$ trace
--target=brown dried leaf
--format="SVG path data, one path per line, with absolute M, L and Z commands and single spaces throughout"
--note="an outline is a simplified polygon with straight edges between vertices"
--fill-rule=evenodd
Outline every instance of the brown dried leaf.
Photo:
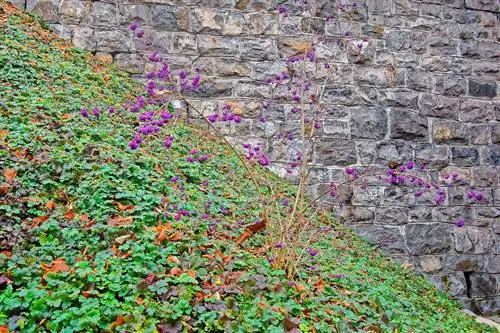
M 17 175 L 17 171 L 14 169 L 6 169 L 4 172 L 4 176 L 7 183 L 12 184 L 13 184 L 14 180 L 15 179 Z

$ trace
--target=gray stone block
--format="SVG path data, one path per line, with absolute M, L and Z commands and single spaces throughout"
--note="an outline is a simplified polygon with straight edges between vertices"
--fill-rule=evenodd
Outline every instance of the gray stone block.
M 439 223 L 430 223 L 428 224 L 416 223 L 414 224 L 409 224 L 405 226 L 405 233 L 407 237 L 407 244 L 410 255 L 440 254 L 448 252 L 452 247 L 450 233 L 452 229 L 450 225 Z
M 415 113 L 411 112 L 407 112 L 400 110 L 392 110 L 390 113 L 390 137 L 394 139 L 402 139 L 408 141 L 428 141 L 428 123 L 427 118 L 421 116 Z
M 373 139 L 375 140 L 384 138 L 387 132 L 387 116 L 386 111 L 382 108 L 362 107 L 350 109 L 350 125 L 352 138 L 357 139 Z

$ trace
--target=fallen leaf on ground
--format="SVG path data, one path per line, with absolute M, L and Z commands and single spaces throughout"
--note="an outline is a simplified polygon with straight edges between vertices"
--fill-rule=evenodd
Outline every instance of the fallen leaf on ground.
M 17 171 L 14 169 L 6 169 L 4 172 L 5 181 L 10 184 L 13 184 L 14 180 L 15 179 L 17 175 Z
M 114 217 L 109 219 L 108 222 L 109 225 L 115 226 L 119 226 L 125 224 L 131 224 L 133 221 L 133 217 L 123 217 L 117 216 L 119 217 Z
M 66 263 L 64 258 L 58 258 L 54 260 L 52 264 L 48 265 L 49 264 L 41 264 L 41 268 L 45 271 L 44 272 L 43 278 L 45 279 L 46 275 L 49 273 L 68 272 L 70 268 Z
M 115 204 L 118 208 L 121 211 L 130 210 L 134 209 L 134 206 L 130 205 L 125 205 L 119 202 L 115 201 L 112 203 Z

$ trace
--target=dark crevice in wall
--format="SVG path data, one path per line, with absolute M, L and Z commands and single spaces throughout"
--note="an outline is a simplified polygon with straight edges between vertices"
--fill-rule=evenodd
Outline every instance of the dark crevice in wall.
M 475 313 L 476 314 L 480 314 L 480 311 L 476 303 L 472 298 L 471 289 L 472 289 L 471 276 L 474 272 L 472 271 L 465 271 L 463 272 L 466 283 L 466 289 L 467 287 L 466 294 L 469 299 L 471 299 L 471 311 Z

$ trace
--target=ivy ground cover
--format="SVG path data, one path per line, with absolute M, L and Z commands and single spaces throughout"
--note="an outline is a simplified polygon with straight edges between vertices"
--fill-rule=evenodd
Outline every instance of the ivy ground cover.
M 284 272 L 271 269 L 262 234 L 255 234 L 242 245 L 236 241 L 245 226 L 259 219 L 259 199 L 237 158 L 218 140 L 205 130 L 179 121 L 173 128 L 177 143 L 167 154 L 161 142 L 147 142 L 147 149 L 131 150 L 128 143 L 138 119 L 120 110 L 139 87 L 123 73 L 95 62 L 91 56 L 54 37 L 42 22 L 0 0 L 0 332 L 362 332 L 493 332 L 462 313 L 458 304 L 406 269 L 389 261 L 326 214 L 319 215 L 317 224 L 326 231 L 313 243 L 317 252 L 292 280 L 285 278 Z M 271 176 L 285 201 L 292 190 L 290 185 Z M 89 118 L 80 116 L 81 108 L 94 110 Z

